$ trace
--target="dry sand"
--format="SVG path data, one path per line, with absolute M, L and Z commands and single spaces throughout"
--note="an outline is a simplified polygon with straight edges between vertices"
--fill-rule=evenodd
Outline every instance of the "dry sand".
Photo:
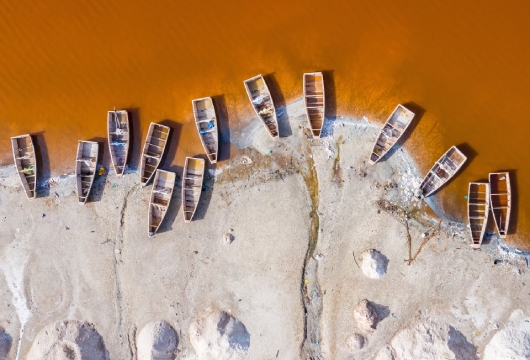
M 424 216 L 425 204 L 416 201 L 412 192 L 421 180 L 405 151 L 398 149 L 374 166 L 368 168 L 365 163 L 378 129 L 365 120 L 335 119 L 329 122 L 324 139 L 310 140 L 307 135 L 301 100 L 280 111 L 281 131 L 284 137 L 273 141 L 255 118 L 244 128 L 232 131 L 232 142 L 243 149 L 216 167 L 210 167 L 196 218 L 191 224 L 184 224 L 180 208 L 180 192 L 175 190 L 172 205 L 159 233 L 153 238 L 146 237 L 149 188 L 141 188 L 137 171 L 118 179 L 113 173 L 96 180 L 90 202 L 83 208 L 76 203 L 73 178 L 64 176 L 58 186 L 42 190 L 34 202 L 27 201 L 12 167 L 0 169 L 0 302 L 0 325 L 12 340 L 7 359 L 28 358 L 30 350 L 38 346 L 43 329 L 53 329 L 61 324 L 93 324 L 111 359 L 143 359 L 156 342 L 153 331 L 164 322 L 176 332 L 176 359 L 194 359 L 210 357 L 194 344 L 198 329 L 230 344 L 227 333 L 206 325 L 229 313 L 229 328 L 249 337 L 249 347 L 233 356 L 243 359 L 372 359 L 380 352 L 406 349 L 410 335 L 422 340 L 422 329 L 437 324 L 441 341 L 449 345 L 453 328 L 459 333 L 458 349 L 440 345 L 451 357 L 471 343 L 479 359 L 492 338 L 510 323 L 510 315 L 520 308 L 526 313 L 529 306 L 526 258 L 504 249 L 493 236 L 479 251 L 470 250 L 466 228 L 446 220 L 437 232 L 438 220 Z M 377 279 L 365 276 L 358 262 L 366 249 L 376 249 L 387 258 L 386 273 Z M 379 321 L 375 330 L 367 333 L 356 327 L 352 309 L 364 298 L 375 306 Z M 423 240 L 421 233 L 434 234 L 410 266 L 403 260 L 408 258 L 405 218 L 407 214 L 412 242 L 412 256 Z M 366 337 L 362 348 L 351 340 L 356 332 Z M 173 340 L 164 336 L 167 351 Z M 226 244 L 227 232 L 234 241 Z M 213 317 L 204 316 L 215 308 Z

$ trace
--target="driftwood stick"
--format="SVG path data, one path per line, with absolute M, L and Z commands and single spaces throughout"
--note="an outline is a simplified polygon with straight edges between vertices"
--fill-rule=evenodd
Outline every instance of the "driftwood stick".
M 408 259 L 407 259 L 403 261 L 407 262 L 407 265 L 410 265 L 413 260 L 412 258 L 411 251 L 411 245 L 412 247 L 411 241 L 411 237 L 409 229 L 408 220 L 406 216 L 404 217 L 406 232 L 407 230 L 407 236 L 408 254 Z
M 442 221 L 441 220 L 438 224 L 438 226 L 427 236 L 425 238 L 422 242 L 419 247 L 412 258 L 409 254 L 409 260 L 404 260 L 407 261 L 409 266 L 413 260 L 414 261 L 419 254 L 423 248 L 427 243 L 429 239 L 435 236 L 439 231 L 440 230 Z

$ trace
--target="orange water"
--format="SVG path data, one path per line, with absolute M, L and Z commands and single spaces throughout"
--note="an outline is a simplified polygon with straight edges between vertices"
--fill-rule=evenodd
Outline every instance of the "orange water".
M 458 218 L 465 219 L 465 196 L 468 182 L 487 178 L 488 172 L 504 169 L 515 170 L 518 205 L 516 231 L 508 240 L 520 244 L 529 239 L 530 213 L 523 204 L 530 203 L 530 191 L 524 187 L 530 175 L 527 104 L 530 97 L 530 2 L 519 0 L 505 2 L 447 1 L 440 2 L 410 1 L 267 1 L 162 1 L 150 2 L 114 0 L 96 2 L 5 0 L 0 5 L 0 122 L 4 129 L 0 144 L 0 164 L 11 163 L 8 137 L 28 132 L 38 134 L 40 146 L 47 154 L 50 169 L 56 173 L 72 171 L 77 139 L 104 138 L 106 133 L 106 111 L 114 107 L 132 109 L 134 133 L 132 164 L 137 165 L 140 148 L 149 122 L 165 121 L 176 129 L 165 165 L 181 166 L 185 156 L 203 152 L 192 121 L 191 100 L 198 97 L 220 95 L 226 107 L 232 133 L 252 112 L 241 81 L 259 73 L 272 74 L 279 88 L 277 105 L 300 97 L 303 71 L 328 70 L 332 74 L 336 107 L 327 112 L 359 117 L 364 115 L 381 124 L 397 103 L 414 103 L 425 111 L 405 146 L 418 160 L 423 174 L 450 145 L 466 144 L 463 148 L 472 160 L 457 179 L 441 191 L 446 210 Z

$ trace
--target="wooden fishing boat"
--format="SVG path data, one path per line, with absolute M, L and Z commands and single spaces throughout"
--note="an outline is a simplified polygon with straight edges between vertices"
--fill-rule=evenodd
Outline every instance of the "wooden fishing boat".
M 325 92 L 323 74 L 320 72 L 314 72 L 312 73 L 304 73 L 303 78 L 304 100 L 306 111 L 306 113 L 310 129 L 314 137 L 320 137 L 325 117 Z
M 37 165 L 34 145 L 30 134 L 20 136 L 12 137 L 11 138 L 14 160 L 21 183 L 29 200 L 36 198 L 37 170 Z
M 418 190 L 417 196 L 421 198 L 429 196 L 439 189 L 455 175 L 465 162 L 467 158 L 456 146 L 452 146 L 434 165 L 423 180 Z
M 129 123 L 127 110 L 120 110 L 116 111 L 114 108 L 114 111 L 108 111 L 107 124 L 109 149 L 113 166 L 117 175 L 122 176 L 125 171 L 128 154 L 129 144 Z
M 182 204 L 184 219 L 188 224 L 192 219 L 199 203 L 202 188 L 205 166 L 205 160 L 197 158 L 187 157 L 185 163 L 182 182 Z
M 244 81 L 244 84 L 251 103 L 256 113 L 268 131 L 271 137 L 279 137 L 278 122 L 272 97 L 268 87 L 262 75 L 258 75 L 250 79 Z
M 509 224 L 511 213 L 511 192 L 510 177 L 508 172 L 489 173 L 489 180 L 491 188 L 490 202 L 497 231 L 501 239 L 502 238 L 506 238 L 509 228 Z
M 489 212 L 490 188 L 490 184 L 486 183 L 470 182 L 468 189 L 468 211 L 469 227 L 472 239 L 472 248 L 480 248 L 486 229 Z
M 369 160 L 370 165 L 374 164 L 380 160 L 398 141 L 402 136 L 414 118 L 415 114 L 399 103 L 383 126 L 377 139 L 376 140 L 371 154 Z
M 216 111 L 212 99 L 209 97 L 193 100 L 192 104 L 196 126 L 198 131 L 201 142 L 211 164 L 217 163 L 218 147 L 218 133 Z
M 148 224 L 148 236 L 152 236 L 156 233 L 166 214 L 171 200 L 175 182 L 176 174 L 173 172 L 157 169 L 154 178 L 149 205 Z
M 159 165 L 168 141 L 170 129 L 169 127 L 161 124 L 151 123 L 145 141 L 141 161 L 140 171 L 141 177 L 141 183 L 144 187 L 150 181 Z
M 76 160 L 76 168 L 77 190 L 79 204 L 84 205 L 87 201 L 95 178 L 99 148 L 99 143 L 91 141 L 78 141 L 78 144 Z

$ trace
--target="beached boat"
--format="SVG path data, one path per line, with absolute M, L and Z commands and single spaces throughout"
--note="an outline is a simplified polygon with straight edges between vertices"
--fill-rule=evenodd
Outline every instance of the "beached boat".
M 511 212 L 511 192 L 510 177 L 508 172 L 489 173 L 489 180 L 491 188 L 490 204 L 495 222 L 496 228 L 499 234 L 500 238 L 506 238 L 509 228 L 509 224 Z
M 252 105 L 259 118 L 265 126 L 272 138 L 279 137 L 278 122 L 273 101 L 268 87 L 262 75 L 258 75 L 250 79 L 243 81 L 248 95 Z
M 125 170 L 128 155 L 129 143 L 129 123 L 127 111 L 123 110 L 108 111 L 107 124 L 109 149 L 113 166 L 117 175 L 122 176 Z
M 323 74 L 320 72 L 314 72 L 312 73 L 304 73 L 303 78 L 304 102 L 306 110 L 306 113 L 310 129 L 314 137 L 320 137 L 325 117 L 325 92 Z
M 412 121 L 415 115 L 414 113 L 403 106 L 400 103 L 394 110 L 383 126 L 377 139 L 376 140 L 371 154 L 369 160 L 370 165 L 374 164 L 380 160 L 398 141 L 402 136 Z
M 192 101 L 192 105 L 194 114 L 195 121 L 201 142 L 211 164 L 217 163 L 218 147 L 218 133 L 216 111 L 212 100 L 209 96 L 205 98 L 197 99 Z
M 31 136 L 27 134 L 22 136 L 11 137 L 13 153 L 16 168 L 22 185 L 29 200 L 36 198 L 37 170 L 37 165 L 35 153 L 35 150 Z
M 141 183 L 144 187 L 150 181 L 159 165 L 168 141 L 169 137 L 170 128 L 161 124 L 151 123 L 146 138 L 142 154 L 140 170 L 141 178 Z
M 417 196 L 421 198 L 429 196 L 436 191 L 452 178 L 465 162 L 467 158 L 456 146 L 452 146 L 434 165 L 423 180 L 418 190 Z
M 468 213 L 469 227 L 472 239 L 472 248 L 480 248 L 485 233 L 489 212 L 490 188 L 490 184 L 488 183 L 470 182 L 468 189 Z
M 205 167 L 205 160 L 197 158 L 187 157 L 185 163 L 182 181 L 182 205 L 184 218 L 185 222 L 190 222 L 192 219 L 198 206 L 202 189 L 203 179 Z
M 171 200 L 175 182 L 176 174 L 173 172 L 157 169 L 154 179 L 150 198 L 148 220 L 148 236 L 152 236 L 156 233 L 166 214 Z
M 91 141 L 78 141 L 78 144 L 76 160 L 76 168 L 77 190 L 79 204 L 84 205 L 87 201 L 95 178 L 99 148 L 99 143 Z

